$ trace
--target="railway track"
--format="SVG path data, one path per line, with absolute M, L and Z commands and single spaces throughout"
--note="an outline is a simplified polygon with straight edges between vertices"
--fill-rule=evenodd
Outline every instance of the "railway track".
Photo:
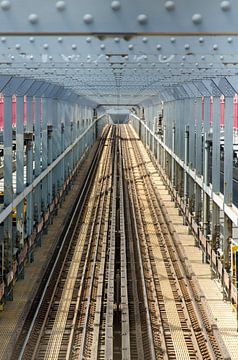
M 148 294 L 152 293 L 158 295 L 151 301 L 154 305 L 154 311 L 149 307 L 151 320 L 157 321 L 158 326 L 162 324 L 161 333 L 153 335 L 156 358 L 164 356 L 170 359 L 184 358 L 193 359 L 230 359 L 229 355 L 220 336 L 216 325 L 212 320 L 209 310 L 196 278 L 191 268 L 169 220 L 164 206 L 152 180 L 151 173 L 156 169 L 147 167 L 141 144 L 137 141 L 130 127 L 124 129 L 124 139 L 134 139 L 126 149 L 128 161 L 127 165 L 128 171 L 128 178 L 131 183 L 133 201 L 136 207 L 138 226 L 141 231 L 140 246 L 143 254 L 144 274 L 145 278 L 149 280 Z
M 228 355 L 215 325 L 212 321 L 204 298 L 171 224 L 166 217 L 166 212 L 152 179 L 151 174 L 154 170 L 144 158 L 141 145 L 130 127 L 122 126 L 108 126 L 105 131 L 97 160 L 85 186 L 87 190 L 76 206 L 75 215 L 68 227 L 58 255 L 42 291 L 42 295 L 36 309 L 26 319 L 26 332 L 20 336 L 12 359 L 171 359 L 230 359 Z

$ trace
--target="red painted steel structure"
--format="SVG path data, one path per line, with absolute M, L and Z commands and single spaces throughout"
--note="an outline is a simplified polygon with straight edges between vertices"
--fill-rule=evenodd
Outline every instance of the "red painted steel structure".
M 1 132 L 4 128 L 4 97 L 2 96 L 0 96 L 0 130 Z M 13 127 L 16 127 L 16 98 L 14 95 L 12 98 L 12 123 Z M 24 125 L 26 124 L 27 118 L 27 106 L 26 97 L 24 97 Z M 32 105 L 32 109 L 33 119 L 33 123 L 35 120 L 35 101 L 33 98 Z M 42 113 L 42 108 L 41 110 L 41 115 Z M 42 116 L 41 117 L 42 119 Z

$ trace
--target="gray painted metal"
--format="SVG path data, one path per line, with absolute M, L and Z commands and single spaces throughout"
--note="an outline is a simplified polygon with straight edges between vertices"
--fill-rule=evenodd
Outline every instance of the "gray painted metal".
M 220 191 L 220 177 L 217 175 L 220 174 L 220 98 L 218 97 L 214 97 L 213 100 L 213 114 L 212 135 L 213 133 L 212 142 L 212 188 L 214 193 L 219 193 Z
M 224 124 L 224 202 L 228 205 L 232 205 L 233 195 L 233 139 L 233 98 L 226 97 L 225 101 L 225 105 Z

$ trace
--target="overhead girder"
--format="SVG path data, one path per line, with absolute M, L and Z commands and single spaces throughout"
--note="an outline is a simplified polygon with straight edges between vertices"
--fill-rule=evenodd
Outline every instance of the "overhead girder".
M 71 101 L 79 95 L 81 101 L 87 98 L 95 103 L 141 103 L 151 96 L 164 94 L 164 98 L 188 96 L 185 87 L 181 87 L 182 83 L 198 82 L 195 93 L 207 96 L 207 92 L 213 94 L 219 92 L 230 95 L 238 86 L 223 86 L 221 78 L 233 77 L 237 75 L 238 53 L 238 35 L 236 23 L 238 12 L 238 6 L 234 1 L 200 0 L 202 1 L 191 0 L 188 8 L 186 0 L 157 2 L 149 0 L 145 3 L 139 0 L 131 2 L 125 0 L 117 1 L 100 1 L 100 6 L 93 0 L 56 1 L 50 4 L 47 0 L 39 2 L 28 0 L 5 0 L 0 2 L 0 74 L 15 76 L 49 82 L 69 90 Z M 210 81 L 213 79 L 213 90 L 207 88 L 201 81 Z M 216 86 L 219 82 L 220 91 L 216 91 Z
M 98 33 L 104 36 L 111 34 L 150 34 L 185 33 L 194 34 L 199 32 L 212 34 L 217 33 L 232 33 L 237 31 L 237 19 L 238 11 L 235 0 L 226 1 L 208 0 L 190 0 L 188 5 L 187 0 L 180 0 L 179 3 L 174 1 L 165 1 L 161 2 L 152 0 L 131 2 L 126 0 L 114 1 L 101 1 L 97 3 L 93 0 L 71 0 L 70 2 L 60 1 L 49 2 L 48 0 L 35 1 L 29 0 L 6 0 L 1 2 L 0 23 L 0 33 L 5 34 L 13 34 L 17 33 L 30 34 L 54 33 L 69 34 L 93 34 Z

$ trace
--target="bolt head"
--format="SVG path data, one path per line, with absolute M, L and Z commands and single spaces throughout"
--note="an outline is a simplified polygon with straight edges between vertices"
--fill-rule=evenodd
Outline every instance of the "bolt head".
M 32 24 L 36 24 L 38 21 L 39 20 L 38 15 L 33 13 L 34 14 L 30 14 L 28 18 L 29 22 Z
M 202 20 L 202 15 L 200 14 L 194 14 L 192 17 L 192 22 L 196 25 L 201 24 Z
M 231 6 L 230 1 L 222 1 L 220 4 L 220 6 L 223 11 L 227 11 L 230 10 Z
M 90 14 L 85 14 L 83 18 L 84 22 L 87 24 L 91 24 L 93 21 L 93 16 Z
M 111 6 L 112 10 L 117 11 L 121 8 L 121 4 L 120 1 L 112 1 Z
M 146 24 L 148 20 L 148 16 L 145 14 L 142 14 L 138 15 L 137 19 L 139 23 L 143 25 L 144 24 Z
M 0 5 L 2 10 L 9 10 L 11 6 L 11 2 L 7 0 L 2 0 L 4 1 L 1 1 Z
M 173 1 L 166 1 L 164 5 L 166 9 L 166 10 L 170 11 L 175 9 L 175 2 Z
M 66 5 L 65 1 L 57 1 L 56 4 L 56 8 L 58 11 L 62 11 L 65 10 L 66 6 Z

